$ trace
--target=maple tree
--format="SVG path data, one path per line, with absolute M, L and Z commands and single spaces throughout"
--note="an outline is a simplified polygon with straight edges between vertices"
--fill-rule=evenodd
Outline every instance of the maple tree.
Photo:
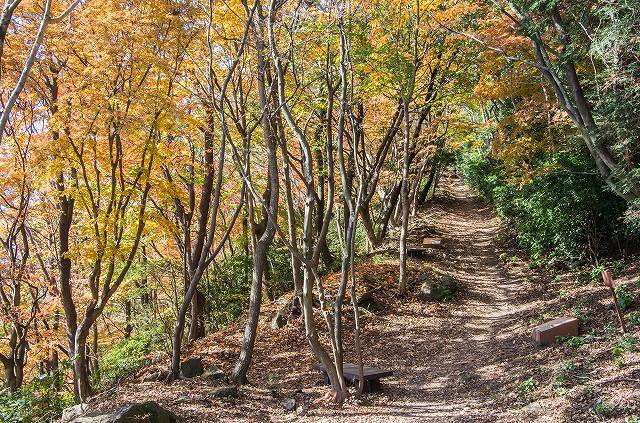
M 619 19 L 637 27 L 636 10 L 624 2 L 589 2 L 593 7 L 581 15 L 575 2 L 495 2 L 396 0 L 314 2 L 242 0 L 223 1 L 6 0 L 0 21 L 0 161 L 5 171 L 0 178 L 0 355 L 7 387 L 14 392 L 37 375 L 59 371 L 72 383 L 76 401 L 86 401 L 101 384 L 102 365 L 116 341 L 132 340 L 152 328 L 165 338 L 171 379 L 179 378 L 184 346 L 246 314 L 244 333 L 232 380 L 247 384 L 263 302 L 291 289 L 293 296 L 281 313 L 302 318 L 309 347 L 327 371 L 337 402 L 349 395 L 343 372 L 346 310 L 353 311 L 355 351 L 360 365 L 362 352 L 355 261 L 392 243 L 399 260 L 397 289 L 401 295 L 409 294 L 407 250 L 411 217 L 429 200 L 443 172 L 455 163 L 478 190 L 497 203 L 500 214 L 518 223 L 521 238 L 541 251 L 551 245 L 575 245 L 587 228 L 553 226 L 530 209 L 550 207 L 536 196 L 534 188 L 572 189 L 585 211 L 595 196 L 612 205 L 608 223 L 620 209 L 632 223 L 637 221 L 637 129 L 627 117 L 638 103 L 637 41 L 615 25 Z M 340 270 L 336 292 L 327 289 L 327 273 Z M 579 173 L 598 172 L 602 180 L 558 177 Z M 549 231 L 561 232 L 571 242 L 549 241 Z

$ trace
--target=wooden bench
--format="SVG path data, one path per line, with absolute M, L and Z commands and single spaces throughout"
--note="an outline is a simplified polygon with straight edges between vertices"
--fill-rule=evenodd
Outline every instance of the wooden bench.
M 426 247 L 436 248 L 442 246 L 442 239 L 440 238 L 423 238 L 423 240 L 422 245 Z
M 364 392 L 375 392 L 381 389 L 380 379 L 384 377 L 391 376 L 393 375 L 393 371 L 365 366 L 363 367 L 364 379 Z M 343 373 L 345 381 L 355 386 L 359 386 L 360 372 L 357 364 L 343 363 Z M 330 381 L 327 373 L 323 365 L 319 363 L 313 365 L 313 368 L 321 372 L 323 376 L 325 384 L 329 385 Z
M 442 238 L 423 238 L 421 245 L 407 246 L 407 253 L 408 257 L 415 258 L 424 258 L 434 249 L 439 249 L 442 245 Z

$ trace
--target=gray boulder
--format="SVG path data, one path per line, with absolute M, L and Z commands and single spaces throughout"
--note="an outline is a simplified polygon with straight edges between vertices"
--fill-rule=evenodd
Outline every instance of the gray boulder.
M 205 378 L 213 380 L 221 380 L 225 379 L 226 376 L 224 372 L 218 367 L 214 365 L 212 365 L 212 366 L 206 369 L 202 375 L 203 378 Z
M 194 357 L 186 360 L 181 363 L 180 368 L 180 376 L 183 378 L 191 378 L 202 375 L 204 371 L 203 363 L 201 357 Z
M 448 275 L 444 275 L 439 281 L 433 282 L 424 282 L 421 287 L 420 291 L 417 296 L 420 301 L 445 301 L 453 299 L 459 291 L 459 284 L 454 278 Z
M 146 402 L 128 405 L 119 409 L 114 412 L 105 414 L 93 413 L 78 418 L 72 421 L 72 423 L 124 423 L 128 422 L 165 423 L 174 423 L 179 422 L 177 416 L 170 411 L 164 408 L 154 401 L 148 401 Z
M 85 412 L 87 408 L 87 404 L 81 403 L 65 409 L 63 410 L 61 418 L 61 423 L 68 423 L 80 416 Z

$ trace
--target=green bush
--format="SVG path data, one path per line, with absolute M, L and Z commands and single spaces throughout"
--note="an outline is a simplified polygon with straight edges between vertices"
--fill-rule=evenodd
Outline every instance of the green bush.
M 617 300 L 619 306 L 622 311 L 626 311 L 634 301 L 634 296 L 623 287 L 619 286 L 615 288 L 615 293 Z
M 268 251 L 268 256 L 267 254 L 269 268 L 268 271 L 268 284 L 273 298 L 277 298 L 285 293 L 293 290 L 293 280 L 291 262 L 291 255 L 287 247 L 278 247 L 272 246 Z
M 155 351 L 168 349 L 168 340 L 161 327 L 155 327 L 150 329 L 137 331 L 129 338 L 124 339 L 114 345 L 101 357 L 98 374 L 94 376 L 94 383 L 99 387 L 103 387 L 131 373 L 147 363 L 149 354 Z
M 60 415 L 63 409 L 73 404 L 73 395 L 63 389 L 65 372 L 70 368 L 66 361 L 58 370 L 51 373 L 38 375 L 15 393 L 11 393 L 5 390 L 0 391 L 0 423 L 23 423 L 53 421 Z
M 216 331 L 222 329 L 242 314 L 248 303 L 249 293 L 251 288 L 252 268 L 252 259 L 250 255 L 238 254 L 217 263 L 210 268 L 201 282 L 201 288 L 207 300 L 206 324 L 209 331 Z
M 518 387 L 518 390 L 521 396 L 525 397 L 529 397 L 535 392 L 536 388 L 536 383 L 533 377 L 530 377 L 526 379 L 522 381 L 521 381 Z
M 601 178 L 592 171 L 593 166 L 588 156 L 578 152 L 562 152 L 534 158 L 536 167 L 545 170 L 537 173 L 529 179 L 514 179 L 504 165 L 481 151 L 467 151 L 460 155 L 459 164 L 466 181 L 480 196 L 494 204 L 500 217 L 515 229 L 519 243 L 530 250 L 533 260 L 548 256 L 562 260 L 573 260 L 583 257 L 587 252 L 596 254 L 609 251 L 617 237 L 626 235 L 623 219 L 626 207 L 625 203 L 607 188 Z
M 200 283 L 200 288 L 207 300 L 206 323 L 208 332 L 214 332 L 222 329 L 242 315 L 248 305 L 251 288 L 253 263 L 251 255 L 241 252 L 214 263 L 203 277 Z M 275 298 L 293 290 L 293 278 L 291 270 L 290 253 L 286 247 L 272 245 L 269 249 L 267 255 L 267 268 L 264 282 L 265 288 L 263 292 L 264 297 Z
M 640 326 L 640 311 L 633 311 L 626 316 L 626 320 L 632 325 L 636 326 Z

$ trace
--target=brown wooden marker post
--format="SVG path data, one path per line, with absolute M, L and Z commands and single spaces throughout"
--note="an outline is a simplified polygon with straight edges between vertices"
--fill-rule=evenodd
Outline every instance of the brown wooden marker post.
M 620 323 L 622 333 L 626 333 L 626 329 L 623 316 L 615 292 L 613 279 L 609 270 L 602 271 L 602 276 L 604 285 L 608 287 L 611 293 L 615 307 Z

